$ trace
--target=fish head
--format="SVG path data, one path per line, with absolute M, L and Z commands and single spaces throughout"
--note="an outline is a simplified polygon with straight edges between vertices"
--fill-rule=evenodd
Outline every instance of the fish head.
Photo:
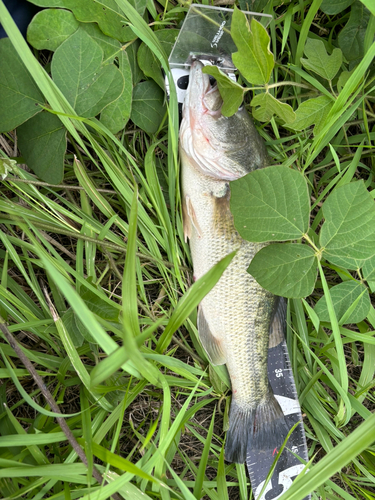
M 255 127 L 251 118 L 243 106 L 231 117 L 223 116 L 221 110 L 223 101 L 216 83 L 212 84 L 209 75 L 202 72 L 203 64 L 199 61 L 194 61 L 191 67 L 188 87 L 183 108 L 183 118 L 180 130 L 180 147 L 184 153 L 203 174 L 217 179 L 230 181 L 237 179 L 258 168 L 265 166 L 267 157 L 264 145 Z

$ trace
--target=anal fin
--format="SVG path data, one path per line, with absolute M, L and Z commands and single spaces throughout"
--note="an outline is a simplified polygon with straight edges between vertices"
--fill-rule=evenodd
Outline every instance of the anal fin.
M 209 328 L 209 326 L 204 316 L 203 310 L 201 305 L 198 310 L 198 314 L 197 323 L 199 335 L 202 344 L 210 360 L 213 365 L 222 365 L 226 363 L 226 361 L 221 342 L 216 338 L 214 337 Z

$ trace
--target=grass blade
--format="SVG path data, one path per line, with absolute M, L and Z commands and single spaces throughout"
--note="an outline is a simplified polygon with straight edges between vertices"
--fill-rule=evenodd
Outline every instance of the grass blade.
M 214 411 L 209 429 L 207 435 L 202 455 L 200 461 L 193 492 L 194 497 L 198 500 L 200 500 L 202 496 L 202 492 L 203 482 L 205 479 L 205 475 L 207 464 L 211 443 L 213 432 L 215 416 L 215 411 Z

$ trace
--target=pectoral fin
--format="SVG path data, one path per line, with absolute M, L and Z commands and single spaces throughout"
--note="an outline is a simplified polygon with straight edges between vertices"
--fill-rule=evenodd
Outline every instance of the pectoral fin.
M 203 310 L 201 305 L 198 310 L 198 314 L 197 323 L 200 339 L 203 346 L 210 360 L 213 365 L 221 365 L 226 363 L 226 361 L 221 342 L 216 338 L 214 337 L 209 328 L 209 326 L 204 316 Z
M 199 237 L 203 236 L 202 235 L 200 227 L 196 217 L 195 211 L 190 198 L 187 194 L 183 201 L 183 207 L 182 205 L 183 213 L 183 225 L 185 241 L 186 243 L 187 238 L 191 238 L 192 234 L 193 226 L 197 232 L 198 236 Z
M 190 219 L 188 215 L 186 201 L 186 197 L 184 197 L 182 201 L 182 207 L 183 223 L 184 239 L 186 243 L 188 238 L 190 239 L 192 234 L 192 227 Z
M 286 318 L 287 302 L 284 297 L 277 297 L 275 305 L 273 317 L 270 328 L 269 337 L 269 347 L 271 348 L 276 346 L 282 342 L 285 336 L 286 322 Z

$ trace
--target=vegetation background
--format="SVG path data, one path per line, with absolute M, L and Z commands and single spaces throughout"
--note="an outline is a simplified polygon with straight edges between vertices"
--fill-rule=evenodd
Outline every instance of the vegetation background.
M 26 43 L 0 1 L 0 19 L 10 38 L 0 40 L 0 128 L 2 185 L 0 190 L 1 258 L 0 301 L 1 327 L 0 388 L 0 490 L 2 498 L 63 499 L 83 498 L 170 499 L 249 499 L 252 494 L 244 466 L 224 463 L 223 449 L 230 397 L 229 379 L 223 368 L 210 366 L 196 336 L 196 306 L 221 275 L 229 259 L 222 261 L 206 276 L 192 285 L 190 254 L 183 238 L 180 205 L 178 150 L 178 108 L 173 84 L 169 103 L 165 102 L 161 67 L 171 82 L 167 58 L 189 7 L 186 2 L 141 0 L 32 0 L 43 9 L 30 23 Z M 306 260 L 281 258 L 273 282 L 263 285 L 289 298 L 287 340 L 309 446 L 309 473 L 296 481 L 282 499 L 301 499 L 312 490 L 314 499 L 375 499 L 375 427 L 374 423 L 375 313 L 370 296 L 375 287 L 374 161 L 373 157 L 375 21 L 374 5 L 370 0 L 240 1 L 239 7 L 274 15 L 269 29 L 271 58 L 264 32 L 254 25 L 247 47 L 238 46 L 240 60 L 259 50 L 266 60 L 259 78 L 243 70 L 239 81 L 247 90 L 230 87 L 225 99 L 229 115 L 244 97 L 269 150 L 270 164 L 284 167 L 280 187 L 280 199 L 289 200 L 301 216 L 300 228 L 287 231 L 268 247 L 289 256 L 305 247 Z M 297 290 L 281 286 L 282 278 L 302 275 L 310 280 Z M 266 260 L 259 259 L 254 273 L 261 283 Z M 295 191 L 286 192 L 289 175 L 298 175 Z M 254 228 L 265 224 L 261 211 L 253 216 Z M 232 188 L 247 191 L 246 181 Z M 218 82 L 224 88 L 226 79 L 217 75 Z

